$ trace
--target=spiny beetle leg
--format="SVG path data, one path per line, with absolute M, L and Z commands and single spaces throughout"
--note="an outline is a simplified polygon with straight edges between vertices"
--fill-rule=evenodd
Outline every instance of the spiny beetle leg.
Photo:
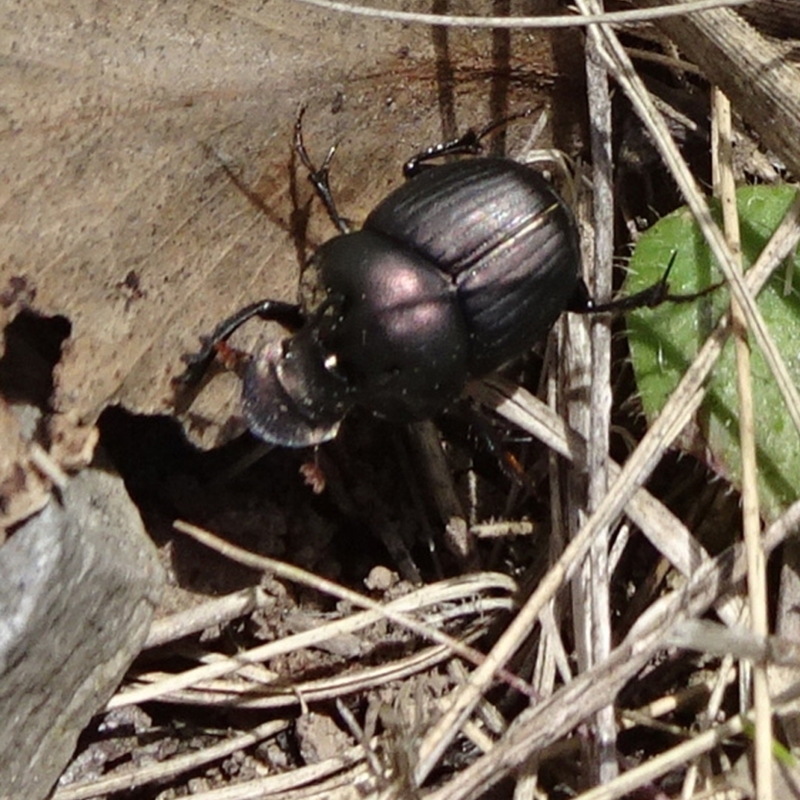
M 241 326 L 254 317 L 267 321 L 274 321 L 291 331 L 299 330 L 306 321 L 299 305 L 267 299 L 248 305 L 220 323 L 210 335 L 201 337 L 202 347 L 199 353 L 183 357 L 188 368 L 176 379 L 179 383 L 190 385 L 196 384 L 201 380 L 217 354 L 221 345 Z
M 317 168 L 312 161 L 305 146 L 302 127 L 302 122 L 306 107 L 301 106 L 296 119 L 294 129 L 294 148 L 301 162 L 308 172 L 308 178 L 325 207 L 327 214 L 340 233 L 345 234 L 351 232 L 351 227 L 347 220 L 338 213 L 329 182 L 329 168 L 336 150 L 336 145 L 331 146 L 321 167 Z
M 478 156 L 482 151 L 481 141 L 496 130 L 504 127 L 514 120 L 528 116 L 536 109 L 531 108 L 524 111 L 515 113 L 494 121 L 477 131 L 471 129 L 458 138 L 431 146 L 413 156 L 404 164 L 403 171 L 404 177 L 411 178 L 415 176 L 426 166 L 425 162 L 441 157 L 451 155 L 469 155 Z
M 673 251 L 666 269 L 661 279 L 652 285 L 632 295 L 616 299 L 606 303 L 597 303 L 591 296 L 583 280 L 581 279 L 567 309 L 575 313 L 593 313 L 627 311 L 642 308 L 654 308 L 666 302 L 679 303 L 693 301 L 714 291 L 724 284 L 720 282 L 712 285 L 701 291 L 689 294 L 670 294 L 668 279 L 678 252 Z

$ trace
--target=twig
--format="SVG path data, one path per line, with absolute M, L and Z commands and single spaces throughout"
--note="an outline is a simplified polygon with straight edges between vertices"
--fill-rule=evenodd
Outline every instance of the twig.
M 679 9 L 663 6 L 647 10 L 608 12 L 603 14 L 583 16 L 571 15 L 551 15 L 508 17 L 488 16 L 467 16 L 421 13 L 379 8 L 330 0 L 295 0 L 300 2 L 340 13 L 377 18 L 391 21 L 450 27 L 491 28 L 546 28 L 550 29 L 575 27 L 601 23 L 617 25 L 652 21 L 661 18 L 722 7 L 733 7 L 746 4 L 752 0 L 690 0 L 682 2 Z

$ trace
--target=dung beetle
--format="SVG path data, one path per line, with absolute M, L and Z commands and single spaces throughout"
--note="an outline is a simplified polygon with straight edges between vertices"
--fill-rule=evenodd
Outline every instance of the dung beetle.
M 184 378 L 191 382 L 201 375 L 219 347 L 242 324 L 253 317 L 281 322 L 293 335 L 248 357 L 243 376 L 243 413 L 251 432 L 269 443 L 293 447 L 316 445 L 334 437 L 343 418 L 355 404 L 396 422 L 431 418 L 461 395 L 468 379 L 489 374 L 542 339 L 564 310 L 595 311 L 611 308 L 593 304 L 580 276 L 579 236 L 572 213 L 548 182 L 530 167 L 506 158 L 481 156 L 481 139 L 508 119 L 415 154 L 404 166 L 406 181 L 375 207 L 359 230 L 354 232 L 337 212 L 327 178 L 334 147 L 318 170 L 310 160 L 302 138 L 302 109 L 295 124 L 295 150 L 340 234 L 319 247 L 309 262 L 311 279 L 299 305 L 267 300 L 252 304 L 219 325 L 190 363 Z M 659 297 L 631 298 L 639 305 L 660 302 L 666 290 L 665 281 L 652 289 Z M 473 157 L 440 165 L 427 162 L 454 153 Z

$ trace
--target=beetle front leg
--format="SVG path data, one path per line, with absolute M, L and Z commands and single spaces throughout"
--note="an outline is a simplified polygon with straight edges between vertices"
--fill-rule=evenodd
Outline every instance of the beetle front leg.
M 219 324 L 209 336 L 201 337 L 202 347 L 199 353 L 183 357 L 188 368 L 176 378 L 177 382 L 186 385 L 193 385 L 199 383 L 217 354 L 219 348 L 235 331 L 252 318 L 257 317 L 265 321 L 274 321 L 291 331 L 299 330 L 306 321 L 299 305 L 267 299 L 246 306 Z

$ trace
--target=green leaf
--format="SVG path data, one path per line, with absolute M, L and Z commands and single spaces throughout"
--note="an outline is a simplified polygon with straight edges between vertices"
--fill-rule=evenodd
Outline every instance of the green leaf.
M 728 291 L 719 289 L 695 301 L 684 303 L 666 303 L 654 309 L 639 309 L 626 315 L 631 354 L 643 408 L 649 421 L 657 415 L 728 304 Z M 761 353 L 753 345 L 751 367 L 754 388 L 758 469 L 763 516 L 773 520 L 787 505 L 800 497 L 800 439 Z M 642 236 L 633 255 L 623 294 L 630 295 L 660 280 L 674 251 L 675 259 L 669 278 L 670 294 L 693 294 L 723 279 L 688 209 L 682 208 L 658 222 Z M 732 340 L 728 341 L 707 387 L 707 394 L 698 416 L 696 428 L 681 446 L 704 459 L 708 465 L 739 487 L 741 472 L 736 375 Z M 800 259 L 796 255 L 792 264 L 778 270 L 759 296 L 758 305 L 796 385 L 800 386 L 800 285 Z M 794 187 L 746 187 L 737 192 L 745 269 L 756 259 L 796 195 Z M 792 285 L 789 268 L 799 272 Z

